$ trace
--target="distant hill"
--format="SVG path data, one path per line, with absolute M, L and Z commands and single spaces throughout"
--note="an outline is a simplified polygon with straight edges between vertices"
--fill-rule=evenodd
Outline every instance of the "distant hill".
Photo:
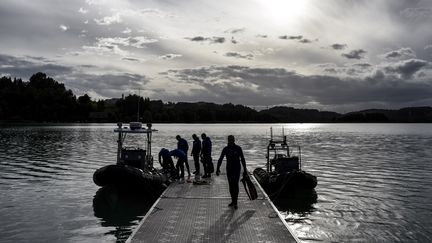
M 314 109 L 297 109 L 292 107 L 278 106 L 259 111 L 243 105 L 225 104 L 218 104 L 206 102 L 164 102 L 160 100 L 153 100 L 135 95 L 129 95 L 125 97 L 94 101 L 87 94 L 77 97 L 61 83 L 49 77 L 43 73 L 35 73 L 28 82 L 22 80 L 5 77 L 0 77 L 0 121 L 7 122 L 116 122 L 120 121 L 127 122 L 139 120 L 143 122 L 192 123 L 244 123 L 248 122 L 263 123 L 277 122 L 282 123 L 295 123 L 364 122 L 432 122 L 432 107 L 412 107 L 395 110 L 373 109 L 340 114 L 335 112 L 321 111 Z
M 311 122 L 320 122 L 324 123 L 331 122 L 335 122 L 342 115 L 335 112 L 323 111 L 319 111 L 315 109 L 298 109 L 291 107 L 278 106 L 269 109 L 258 112 L 263 116 L 269 116 L 273 117 L 275 122 L 285 122 L 289 123 L 294 122 L 302 122 L 306 123 Z
M 373 109 L 359 111 L 347 113 L 339 117 L 336 121 L 339 122 L 390 122 L 397 123 L 395 122 L 406 123 L 427 123 L 432 122 L 432 107 L 410 107 L 397 110 Z

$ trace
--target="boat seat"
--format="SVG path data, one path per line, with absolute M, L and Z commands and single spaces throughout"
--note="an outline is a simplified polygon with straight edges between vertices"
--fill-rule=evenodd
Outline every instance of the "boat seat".
M 291 172 L 294 170 L 298 170 L 300 169 L 299 164 L 299 159 L 296 155 L 292 157 L 276 158 L 271 161 L 272 165 L 274 165 L 275 169 L 276 172 L 279 173 Z

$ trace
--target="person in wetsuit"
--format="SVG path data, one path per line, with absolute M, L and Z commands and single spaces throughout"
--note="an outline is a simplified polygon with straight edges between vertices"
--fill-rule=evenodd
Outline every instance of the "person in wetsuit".
M 199 138 L 196 134 L 194 134 L 192 135 L 193 141 L 193 145 L 191 153 L 191 157 L 192 155 L 193 157 L 195 168 L 195 172 L 192 173 L 198 175 L 200 174 L 200 163 L 199 159 L 201 150 L 201 142 Z
M 239 191 L 239 184 L 241 168 L 241 164 L 243 167 L 243 175 L 247 176 L 246 164 L 242 149 L 241 147 L 235 144 L 235 139 L 233 135 L 228 135 L 228 145 L 223 149 L 218 162 L 217 166 L 216 175 L 219 176 L 220 174 L 220 168 L 223 159 L 226 155 L 226 168 L 228 181 L 229 185 L 229 189 L 232 201 L 228 206 L 238 209 L 237 202 Z
M 202 178 L 210 178 L 211 176 L 212 170 L 211 172 L 211 167 L 210 163 L 212 163 L 211 153 L 212 147 L 212 143 L 209 137 L 204 133 L 201 134 L 202 142 L 201 153 L 203 166 L 204 170 L 204 176 L 203 174 Z
M 159 163 L 161 164 L 162 168 L 166 170 L 167 171 L 169 171 L 170 175 L 171 178 L 174 179 L 178 178 L 178 174 L 174 166 L 174 164 L 169 151 L 168 149 L 162 148 L 159 153 L 158 156 Z
M 176 168 L 179 173 L 180 171 L 180 181 L 183 182 L 184 182 L 184 164 L 186 161 L 187 156 L 186 155 L 182 150 L 179 149 L 175 149 L 170 152 L 170 156 L 172 156 L 178 158 L 176 165 Z
M 188 173 L 189 179 L 191 175 L 189 166 L 187 156 L 189 147 L 187 141 L 179 135 L 177 135 L 176 138 L 178 142 L 177 145 L 177 149 L 178 149 L 184 152 L 186 156 L 186 160 L 185 160 L 184 164 L 186 167 Z

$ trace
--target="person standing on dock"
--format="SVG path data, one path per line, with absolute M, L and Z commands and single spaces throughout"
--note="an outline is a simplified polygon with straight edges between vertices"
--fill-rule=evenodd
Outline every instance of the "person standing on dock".
M 195 172 L 193 172 L 193 174 L 198 175 L 200 175 L 200 165 L 199 158 L 201 150 L 201 142 L 199 138 L 196 134 L 194 134 L 192 135 L 193 141 L 193 145 L 191 153 L 191 156 L 193 156 L 194 164 L 195 168 Z
M 184 164 L 186 161 L 187 157 L 185 153 L 181 150 L 179 149 L 175 149 L 170 152 L 170 156 L 176 157 L 178 159 L 176 165 L 177 173 L 180 173 L 180 180 L 179 178 L 180 183 L 184 183 Z M 189 175 L 190 177 L 190 172 Z
M 201 134 L 202 141 L 201 154 L 204 171 L 204 176 L 201 178 L 209 178 L 211 177 L 211 173 L 213 173 L 214 168 L 211 167 L 213 167 L 211 155 L 212 145 L 212 143 L 209 137 L 204 133 Z
M 187 141 L 179 135 L 177 135 L 176 138 L 178 142 L 177 145 L 177 149 L 183 151 L 186 156 L 186 159 L 184 163 L 186 167 L 188 174 L 188 180 L 190 180 L 190 176 L 191 176 L 190 170 L 187 157 L 188 153 L 189 146 L 188 145 Z
M 239 184 L 241 168 L 241 164 L 243 167 L 243 175 L 247 176 L 246 164 L 242 149 L 241 147 L 235 144 L 235 139 L 233 135 L 229 135 L 227 141 L 228 139 L 228 145 L 223 149 L 219 159 L 217 166 L 216 175 L 219 176 L 220 174 L 220 168 L 223 159 L 226 155 L 226 165 L 227 177 L 229 185 L 229 189 L 232 201 L 228 206 L 233 207 L 236 209 L 238 208 L 237 203 L 239 191 Z

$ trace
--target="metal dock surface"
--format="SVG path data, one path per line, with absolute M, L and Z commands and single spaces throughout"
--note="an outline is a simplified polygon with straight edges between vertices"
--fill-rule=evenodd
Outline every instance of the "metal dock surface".
M 248 199 L 242 184 L 240 184 L 240 191 L 237 210 L 227 206 L 231 202 L 226 175 L 222 174 L 218 177 L 213 174 L 209 185 L 194 185 L 190 183 L 179 184 L 176 182 L 172 183 L 155 203 L 126 242 L 207 242 L 211 243 L 216 242 L 263 242 L 267 243 L 286 242 L 297 242 L 298 240 L 285 223 L 276 209 L 254 180 L 258 193 L 258 199 L 252 201 Z

